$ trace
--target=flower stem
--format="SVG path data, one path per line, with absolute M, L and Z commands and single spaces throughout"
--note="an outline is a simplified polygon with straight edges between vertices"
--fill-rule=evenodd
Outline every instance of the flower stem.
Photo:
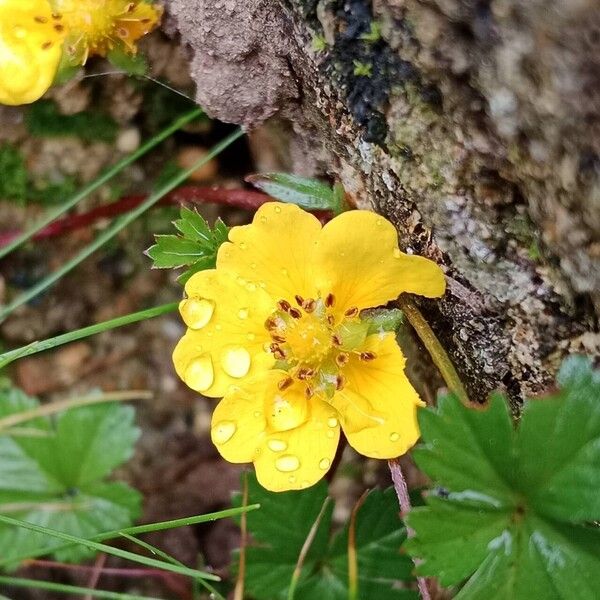
M 241 537 L 239 552 L 238 567 L 238 574 L 233 596 L 233 600 L 244 600 L 245 575 L 246 567 L 246 549 L 248 541 L 247 516 L 247 513 L 242 513 L 240 521 Z M 246 471 L 243 478 L 242 507 L 245 508 L 248 504 L 248 477 Z
M 359 588 L 358 581 L 359 577 L 358 568 L 358 561 L 356 545 L 356 521 L 358 513 L 368 494 L 368 490 L 365 490 L 354 506 L 350 518 L 348 536 L 348 575 L 349 583 L 348 600 L 359 600 Z
M 14 237 L 7 244 L 0 248 L 0 259 L 28 240 L 45 227 L 70 209 L 83 199 L 88 196 L 128 166 L 132 164 L 179 129 L 202 114 L 202 109 L 195 108 L 174 121 L 171 125 L 150 139 L 137 150 L 124 158 L 78 192 L 64 203 L 50 211 L 28 229 Z
M 170 312 L 174 312 L 179 304 L 175 302 L 151 308 L 119 317 L 40 341 L 35 341 L 23 347 L 12 350 L 0 355 L 0 368 L 3 368 L 15 360 L 57 347 L 68 343 L 88 337 L 113 329 L 162 315 Z
M 133 210 L 120 218 L 104 231 L 97 236 L 95 240 L 84 248 L 75 256 L 54 272 L 43 279 L 37 284 L 20 295 L 0 310 L 0 323 L 7 318 L 15 309 L 29 301 L 50 287 L 114 237 L 121 231 L 183 182 L 196 170 L 211 160 L 244 134 L 242 130 L 238 128 L 232 133 L 216 145 L 204 156 L 187 169 L 176 175 Z
M 433 331 L 413 301 L 407 295 L 402 295 L 398 302 L 400 307 L 428 351 L 434 363 L 439 370 L 446 384 L 450 390 L 456 394 L 463 403 L 469 404 L 469 400 L 468 395 L 458 374 L 448 355 Z
M 390 459 L 388 464 L 393 484 L 401 510 L 401 514 L 402 520 L 410 512 L 411 508 L 410 498 L 407 485 L 398 459 Z M 422 577 L 417 577 L 417 583 L 422 600 L 431 600 L 431 598 L 426 579 Z M 413 536 L 413 531 L 407 527 L 407 537 Z

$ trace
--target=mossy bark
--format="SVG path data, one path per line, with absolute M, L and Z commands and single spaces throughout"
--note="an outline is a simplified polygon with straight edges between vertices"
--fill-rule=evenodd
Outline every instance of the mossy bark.
M 397 225 L 402 246 L 440 262 L 448 276 L 448 294 L 439 302 L 421 302 L 422 309 L 452 357 L 473 398 L 483 400 L 492 389 L 506 389 L 515 403 L 550 386 L 561 357 L 574 351 L 598 355 L 597 321 L 600 281 L 600 17 L 597 0 L 357 0 L 169 0 L 171 20 L 193 52 L 192 71 L 198 85 L 198 101 L 216 118 L 247 125 L 262 145 L 270 143 L 273 160 L 303 173 L 326 175 L 341 181 L 358 206 L 375 208 Z

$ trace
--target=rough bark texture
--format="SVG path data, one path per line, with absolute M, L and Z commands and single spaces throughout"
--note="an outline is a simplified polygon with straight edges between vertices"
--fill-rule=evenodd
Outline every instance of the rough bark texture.
M 278 151 L 295 171 L 338 177 L 360 207 L 372 206 L 395 223 L 405 248 L 435 259 L 446 268 L 450 290 L 441 302 L 423 302 L 422 307 L 453 358 L 473 397 L 482 401 L 491 389 L 505 388 L 516 402 L 549 386 L 561 357 L 576 350 L 598 355 L 597 319 L 600 271 L 600 3 L 596 0 L 372 0 L 169 0 L 171 20 L 193 52 L 192 72 L 198 85 L 198 100 L 214 117 L 254 128 L 261 140 L 280 140 Z

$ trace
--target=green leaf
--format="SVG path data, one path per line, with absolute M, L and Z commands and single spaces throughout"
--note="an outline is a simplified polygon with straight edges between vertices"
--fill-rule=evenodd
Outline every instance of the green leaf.
M 25 116 L 25 123 L 30 134 L 39 137 L 52 137 L 71 136 L 78 137 L 85 141 L 101 141 L 110 143 L 115 141 L 118 131 L 118 124 L 109 116 L 96 112 L 84 111 L 70 115 L 61 114 L 58 107 L 52 100 L 41 100 L 30 105 L 27 109 Z
M 404 318 L 403 312 L 399 309 L 368 309 L 361 312 L 361 321 L 367 322 L 369 326 L 367 334 L 370 335 L 377 333 L 396 331 L 403 322 Z
M 229 228 L 218 218 L 212 231 L 206 220 L 197 211 L 182 207 L 180 214 L 180 219 L 174 222 L 175 227 L 181 235 L 155 235 L 156 244 L 149 248 L 146 253 L 153 261 L 153 268 L 172 268 L 189 267 L 179 278 L 180 283 L 184 284 L 192 275 L 201 270 L 214 268 L 219 247 L 227 240 Z
M 11 200 L 22 204 L 27 200 L 28 182 L 28 174 L 24 159 L 20 151 L 15 147 L 7 143 L 0 145 L 0 199 L 5 200 Z
M 249 176 L 246 180 L 272 197 L 283 202 L 295 204 L 307 210 L 331 210 L 338 214 L 343 211 L 344 194 L 343 187 L 338 184 L 333 188 L 315 179 L 286 173 L 266 173 Z
M 108 60 L 116 67 L 131 75 L 143 76 L 147 74 L 149 70 L 148 62 L 142 53 L 132 54 L 119 47 L 114 47 L 107 55 Z
M 437 576 L 446 587 L 467 581 L 456 597 L 465 600 L 594 600 L 600 588 L 600 529 L 587 524 L 600 519 L 600 372 L 592 370 L 591 362 L 582 358 L 572 358 L 562 366 L 558 379 L 562 387 L 550 397 L 526 402 L 518 428 L 514 428 L 506 399 L 496 394 L 484 409 L 469 409 L 453 396 L 442 397 L 437 410 L 425 409 L 419 411 L 419 422 L 424 443 L 413 452 L 417 464 L 440 488 L 429 493 L 425 507 L 412 510 L 407 521 L 417 534 L 404 545 L 413 556 L 422 560 L 417 570 L 422 574 Z
M 129 526 L 139 513 L 141 498 L 137 492 L 125 484 L 116 482 L 104 482 L 103 478 L 130 456 L 139 431 L 133 424 L 133 409 L 119 404 L 101 404 L 91 406 L 73 408 L 58 415 L 55 420 L 45 417 L 36 418 L 26 423 L 29 435 L 11 435 L 10 429 L 0 432 L 0 513 L 32 523 L 81 537 L 91 537 L 103 531 Z M 19 557 L 44 547 L 52 548 L 53 540 L 39 533 L 0 524 L 0 544 L 3 560 Z M 0 418 L 35 408 L 40 404 L 17 389 L 0 389 Z M 73 546 L 53 552 L 57 560 L 75 562 L 94 554 L 81 546 Z
M 277 493 L 268 492 L 258 484 L 254 475 L 248 475 L 249 502 L 260 503 L 261 509 L 247 514 L 247 526 L 255 543 L 246 549 L 246 587 L 249 595 L 257 600 L 277 600 L 286 598 L 293 572 L 303 545 L 327 498 L 327 484 L 323 481 L 306 490 Z M 359 580 L 359 597 L 383 600 L 413 599 L 418 597 L 413 591 L 398 588 L 399 580 L 409 580 L 413 562 L 399 552 L 406 533 L 398 516 L 398 505 L 392 489 L 383 492 L 376 490 L 369 494 L 359 512 L 356 527 L 356 543 Z M 331 536 L 332 502 L 326 508 L 304 562 L 295 597 L 304 600 L 346 600 L 348 596 L 348 526 Z M 233 501 L 240 506 L 240 496 Z

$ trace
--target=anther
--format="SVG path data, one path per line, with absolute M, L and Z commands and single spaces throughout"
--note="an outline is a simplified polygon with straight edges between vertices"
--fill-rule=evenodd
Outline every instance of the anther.
M 332 326 L 335 324 L 335 320 L 334 316 L 330 314 L 331 315 L 327 315 L 327 320 L 328 324 Z
M 336 378 L 336 389 L 337 391 L 342 390 L 346 383 L 346 378 L 342 375 L 338 374 Z
M 272 350 L 273 356 L 278 360 L 284 360 L 286 357 L 286 353 L 282 350 L 279 348 L 275 350 Z
M 303 305 L 304 301 L 304 299 L 299 295 L 295 295 L 295 299 L 298 305 L 301 306 Z
M 336 334 L 335 333 L 332 337 L 332 339 L 333 343 L 337 346 L 341 346 L 342 342 L 338 335 Z
M 314 393 L 313 389 L 309 386 L 307 386 L 305 390 L 305 395 L 307 399 L 311 399 L 314 394 Z
M 289 312 L 291 308 L 291 306 L 289 302 L 283 299 L 279 300 L 277 304 L 280 309 L 285 312 Z
M 271 351 L 272 352 L 281 351 L 281 350 L 280 346 L 276 343 L 271 343 L 269 347 Z
M 359 311 L 357 307 L 352 307 L 345 311 L 344 315 L 347 317 L 352 318 L 358 315 Z
M 285 337 L 281 336 L 282 335 L 271 334 L 271 338 L 275 341 L 273 342 L 283 343 L 286 341 Z
M 330 293 L 326 296 L 325 301 L 325 306 L 331 308 L 329 307 L 333 307 L 335 303 L 335 296 L 331 293 Z
M 50 41 L 46 41 L 48 42 L 44 42 L 41 47 L 44 50 L 46 50 L 52 47 L 53 43 Z
M 35 22 L 39 23 L 44 24 L 48 22 L 48 20 L 46 17 L 42 16 L 35 16 L 34 19 Z
M 283 379 L 278 382 L 278 389 L 282 391 L 288 388 L 293 384 L 293 379 L 290 377 L 286 377 L 288 378 Z
M 311 313 L 315 310 L 316 306 L 316 301 L 313 299 L 307 299 L 302 303 L 302 307 L 307 313 Z
M 60 32 L 64 31 L 64 26 L 61 24 L 58 23 L 54 25 L 54 29 L 58 32 Z
M 297 377 L 301 380 L 305 380 L 311 378 L 314 374 L 315 373 L 313 369 L 307 368 L 301 368 L 297 373 Z
M 296 319 L 300 319 L 302 315 L 300 311 L 295 308 L 290 308 L 290 310 L 288 311 L 290 315 L 291 316 Z
M 62 15 L 57 13 L 54 13 L 53 12 L 52 17 L 54 20 L 58 20 L 62 19 Z
M 277 322 L 276 321 L 273 317 L 269 317 L 265 322 L 265 328 L 268 330 L 273 330 L 278 328 Z
M 341 352 L 343 353 L 338 354 L 335 359 L 336 364 L 340 367 L 342 367 L 345 365 L 349 362 L 349 356 L 347 353 Z
M 375 353 L 370 351 L 365 351 L 367 352 L 361 352 L 359 356 L 360 356 L 360 359 L 364 361 L 368 361 L 372 360 L 376 358 L 376 354 Z

